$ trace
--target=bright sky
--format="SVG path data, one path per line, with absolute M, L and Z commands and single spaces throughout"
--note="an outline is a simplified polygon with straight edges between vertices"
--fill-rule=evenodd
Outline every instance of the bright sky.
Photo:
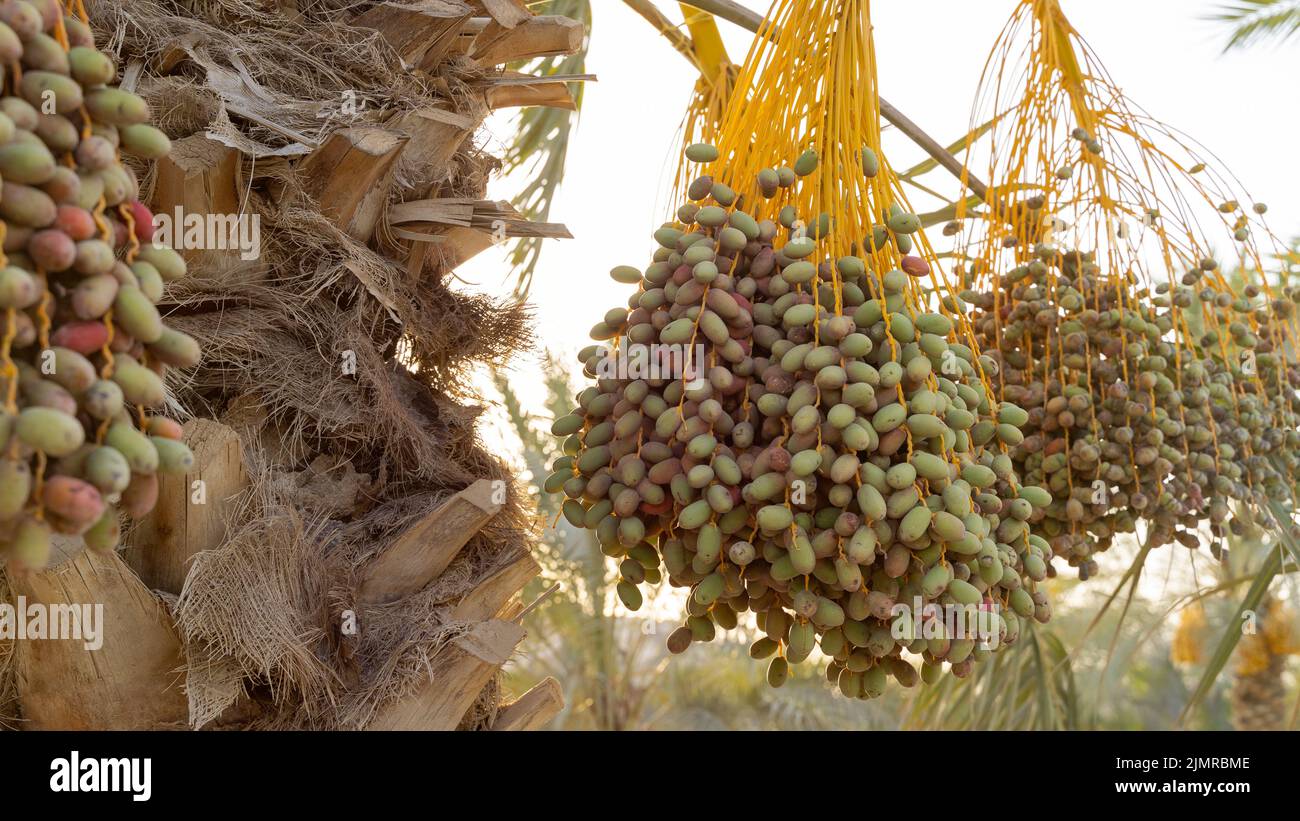
M 671 214 L 662 196 L 674 159 L 676 131 L 694 81 L 691 67 L 643 20 L 618 0 L 596 0 L 587 70 L 600 78 L 587 86 L 583 112 L 571 142 L 569 166 L 551 218 L 568 226 L 576 239 L 548 243 L 532 291 L 541 346 L 570 352 L 591 343 L 586 333 L 607 309 L 625 303 L 631 286 L 615 284 L 606 273 L 618 263 L 644 267 L 655 245 L 649 234 Z M 1127 96 L 1157 118 L 1194 136 L 1242 180 L 1253 198 L 1270 204 L 1269 225 L 1282 237 L 1300 234 L 1300 184 L 1295 145 L 1300 119 L 1290 88 L 1300 73 L 1300 40 L 1279 46 L 1265 45 L 1222 56 L 1223 28 L 1203 19 L 1217 4 L 1203 0 L 1061 0 L 1064 9 Z M 993 42 L 1015 5 L 1013 0 L 928 0 L 912 2 L 877 1 L 873 8 L 881 93 L 943 144 L 965 133 L 979 74 Z M 457 271 L 470 288 L 504 294 L 510 291 L 503 249 L 490 249 Z M 514 379 L 528 406 L 541 400 L 540 375 L 532 363 L 519 363 Z M 511 131 L 509 116 L 491 119 L 482 137 L 489 150 L 499 154 Z M 722 22 L 732 59 L 742 61 L 750 39 L 749 33 Z M 906 143 L 904 156 L 890 156 L 894 167 L 904 169 L 925 156 Z M 489 195 L 504 198 L 517 188 L 518 181 L 500 180 Z M 656 1 L 671 20 L 682 20 L 676 2 Z M 767 0 L 741 0 L 745 6 L 762 11 Z

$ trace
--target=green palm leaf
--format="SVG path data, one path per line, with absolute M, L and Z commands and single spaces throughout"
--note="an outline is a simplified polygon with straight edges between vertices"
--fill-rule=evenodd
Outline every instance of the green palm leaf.
M 999 118 L 995 117 L 977 127 L 961 138 L 946 147 L 947 152 L 955 156 L 965 151 L 971 144 L 989 131 L 996 123 Z M 939 167 L 938 161 L 932 158 L 927 159 L 908 169 L 898 174 L 899 179 L 904 182 L 915 183 L 915 178 L 925 174 Z
M 1295 35 L 1300 29 L 1300 0 L 1241 0 L 1233 5 L 1220 6 L 1219 12 L 1207 18 L 1231 26 L 1229 38 L 1224 48 L 1224 52 L 1237 48 L 1243 48 L 1268 39 L 1282 42 Z
M 1281 568 L 1282 552 L 1279 546 L 1269 551 L 1264 563 L 1257 573 L 1250 587 L 1222 635 L 1194 691 L 1184 707 L 1181 720 L 1185 721 L 1197 705 L 1209 692 L 1228 662 L 1241 637 L 1242 615 L 1248 610 L 1256 609 L 1266 594 L 1270 584 Z
M 583 83 L 571 83 L 570 87 L 576 106 L 573 111 L 548 107 L 530 107 L 523 109 L 518 118 L 515 134 L 503 157 L 503 173 L 524 170 L 529 182 L 514 199 L 514 205 L 523 216 L 534 221 L 548 221 L 555 198 L 564 176 L 569 140 L 583 101 Z M 527 295 L 540 258 L 542 238 L 522 237 L 516 240 L 509 257 L 516 283 L 515 294 L 522 299 Z M 571 76 L 585 73 L 589 36 L 579 51 L 571 55 L 543 57 L 511 68 L 537 76 Z M 547 0 L 535 9 L 539 14 L 559 15 L 580 21 L 590 30 L 592 17 L 590 0 Z

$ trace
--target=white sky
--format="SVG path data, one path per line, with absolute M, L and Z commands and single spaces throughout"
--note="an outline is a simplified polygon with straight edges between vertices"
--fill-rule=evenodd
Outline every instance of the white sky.
M 595 0 L 588 70 L 600 79 L 588 85 L 582 115 L 571 141 L 569 166 L 551 218 L 568 226 L 576 239 L 548 242 L 532 289 L 540 346 L 570 352 L 590 343 L 586 333 L 607 309 L 625 303 L 631 286 L 615 284 L 606 273 L 618 263 L 644 267 L 654 246 L 650 233 L 670 215 L 662 196 L 674 158 L 676 131 L 694 81 L 691 67 L 650 26 L 618 0 Z M 1278 46 L 1264 45 L 1220 57 L 1224 29 L 1203 19 L 1217 4 L 1203 0 L 1063 0 L 1062 7 L 1128 97 L 1155 117 L 1196 137 L 1244 182 L 1253 198 L 1269 203 L 1269 227 L 1285 238 L 1300 233 L 1300 184 L 1295 147 L 1300 121 L 1293 84 L 1300 75 L 1300 39 Z M 882 94 L 943 144 L 966 131 L 979 73 L 996 36 L 1015 6 L 1014 0 L 876 0 L 873 13 Z M 503 249 L 490 249 L 457 271 L 471 289 L 506 294 L 510 290 Z M 528 405 L 541 400 L 540 374 L 530 361 L 517 366 L 514 380 Z M 499 154 L 511 131 L 509 115 L 492 118 L 482 136 L 489 150 Z M 751 35 L 724 22 L 722 26 L 733 61 L 743 61 Z M 902 156 L 891 155 L 891 165 L 902 169 L 924 158 L 919 149 L 905 143 Z M 489 195 L 507 199 L 520 183 L 507 179 L 495 182 Z M 676 2 L 655 1 L 673 21 L 682 20 Z M 743 4 L 760 11 L 767 0 L 742 0 Z M 936 173 L 926 181 L 949 184 Z

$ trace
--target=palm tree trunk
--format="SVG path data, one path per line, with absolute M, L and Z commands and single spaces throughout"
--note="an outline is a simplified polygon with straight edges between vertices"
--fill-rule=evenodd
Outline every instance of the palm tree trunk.
M 1246 673 L 1236 672 L 1230 694 L 1231 716 L 1233 727 L 1238 730 L 1284 730 L 1287 715 L 1286 690 L 1283 680 L 1285 656 L 1269 654 L 1267 666 L 1262 670 Z

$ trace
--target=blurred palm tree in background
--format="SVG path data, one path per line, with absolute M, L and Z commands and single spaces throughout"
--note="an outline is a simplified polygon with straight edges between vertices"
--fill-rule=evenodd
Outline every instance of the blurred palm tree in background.
M 1297 709 L 1290 705 L 1288 679 L 1290 657 L 1300 653 L 1300 644 L 1297 640 L 1296 616 L 1274 592 L 1266 591 L 1255 608 L 1240 618 L 1228 596 L 1234 580 L 1249 579 L 1268 560 L 1270 552 L 1277 550 L 1276 539 L 1263 530 L 1230 537 L 1215 572 L 1216 584 L 1182 610 L 1171 648 L 1171 661 L 1188 668 L 1198 668 L 1201 680 L 1218 679 L 1227 671 L 1227 705 L 1232 727 L 1239 730 L 1267 730 L 1294 729 Z M 1223 629 L 1241 631 L 1241 638 L 1230 658 L 1211 659 L 1206 647 L 1212 635 L 1211 622 L 1223 625 Z
M 1287 661 L 1298 649 L 1292 624 L 1295 616 L 1277 600 L 1270 600 L 1267 604 L 1255 633 L 1245 636 L 1236 654 L 1230 702 L 1233 726 L 1239 730 L 1277 730 L 1294 728 L 1294 722 L 1288 716 L 1288 703 L 1285 677 Z
M 1237 48 L 1243 48 L 1268 40 L 1283 42 L 1300 33 L 1300 0 L 1240 0 L 1235 4 L 1222 6 L 1210 19 L 1230 26 L 1229 38 L 1224 48 L 1224 52 Z

